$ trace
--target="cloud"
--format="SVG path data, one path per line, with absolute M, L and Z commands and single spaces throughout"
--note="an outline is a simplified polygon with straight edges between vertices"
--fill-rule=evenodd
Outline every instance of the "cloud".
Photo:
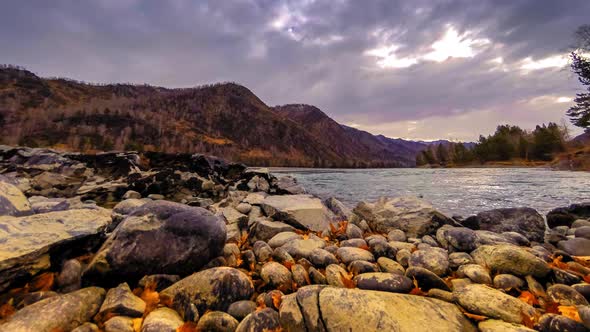
M 21 0 L 5 3 L 0 13 L 0 46 L 0 61 L 22 65 L 44 76 L 64 76 L 94 82 L 131 82 L 173 87 L 184 87 L 221 81 L 236 81 L 247 86 L 268 104 L 307 103 L 317 106 L 341 123 L 354 123 L 372 132 L 411 138 L 461 137 L 475 140 L 480 133 L 488 134 L 499 123 L 512 123 L 527 126 L 562 119 L 569 98 L 579 91 L 579 85 L 567 69 L 566 51 L 576 27 L 587 22 L 590 2 L 586 0 L 557 1 L 547 0 L 496 1 L 440 0 L 395 1 L 391 0 L 358 1 L 346 0 L 266 0 L 202 1 L 100 0 L 90 2 Z

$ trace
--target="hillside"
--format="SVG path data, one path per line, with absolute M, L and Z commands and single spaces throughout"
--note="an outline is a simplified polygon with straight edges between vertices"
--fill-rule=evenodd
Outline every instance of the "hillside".
M 3 66 L 0 70 L 0 128 L 4 134 L 0 137 L 0 144 L 51 147 L 74 151 L 137 150 L 141 151 L 192 152 L 206 153 L 255 166 L 355 167 L 406 167 L 415 165 L 415 150 L 400 144 L 387 144 L 381 139 L 366 132 L 342 126 L 315 107 L 303 105 L 287 105 L 273 108 L 268 106 L 246 87 L 232 83 L 209 85 L 195 88 L 169 89 L 144 85 L 115 84 L 95 85 L 66 79 L 42 78 L 22 68 Z

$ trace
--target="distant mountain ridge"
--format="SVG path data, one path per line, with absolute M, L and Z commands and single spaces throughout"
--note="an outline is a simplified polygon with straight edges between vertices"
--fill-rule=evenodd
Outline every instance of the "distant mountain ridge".
M 66 79 L 42 78 L 22 68 L 3 65 L 0 69 L 0 129 L 3 134 L 0 138 L 0 144 L 52 147 L 76 151 L 134 150 L 205 153 L 254 166 L 343 167 L 414 167 L 417 153 L 427 147 L 427 143 L 415 142 L 375 135 L 337 123 L 318 108 L 310 105 L 298 104 L 269 107 L 246 87 L 233 83 L 214 84 L 195 88 L 170 89 L 145 85 L 116 84 L 96 85 Z

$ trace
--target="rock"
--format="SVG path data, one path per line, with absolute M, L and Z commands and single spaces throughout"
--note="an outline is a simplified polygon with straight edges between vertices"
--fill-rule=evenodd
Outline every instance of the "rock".
M 509 208 L 497 209 L 481 212 L 474 216 L 468 218 L 462 222 L 463 225 L 474 230 L 485 230 L 498 233 L 507 232 L 515 232 L 521 234 L 531 241 L 543 242 L 545 227 L 545 223 L 543 217 L 535 210 L 531 208 L 521 207 L 519 208 Z
M 163 290 L 161 294 L 169 297 L 173 299 L 179 294 L 191 299 L 198 309 L 200 313 L 204 313 L 208 309 L 225 311 L 230 304 L 237 301 L 249 299 L 254 291 L 253 285 L 249 277 L 244 273 L 236 269 L 227 267 L 218 267 L 198 272 L 181 280 L 173 285 Z
M 283 330 L 289 332 L 302 331 L 306 331 L 305 321 L 296 298 L 297 293 L 293 293 L 295 294 L 290 294 L 283 297 L 281 303 L 279 313 L 279 318 L 280 324 Z
M 385 257 L 393 259 L 396 257 L 397 251 L 392 245 L 384 240 L 372 240 L 369 246 L 370 251 L 376 256 L 374 257 Z
M 361 260 L 371 262 L 375 262 L 375 258 L 371 252 L 360 248 L 350 247 L 342 247 L 337 250 L 336 256 L 345 264 L 348 264 L 356 260 Z
M 141 332 L 176 332 L 179 327 L 184 323 L 182 319 L 177 312 L 169 308 L 165 307 L 161 307 L 147 314 L 142 326 Z
M 270 188 L 270 186 L 267 180 L 263 177 L 256 175 L 247 183 L 248 188 L 253 191 L 268 192 Z
M 62 211 L 77 208 L 72 206 L 75 201 L 77 204 L 82 205 L 82 202 L 77 203 L 76 199 L 56 198 L 49 198 L 41 196 L 33 196 L 28 199 L 34 214 L 53 212 L 58 211 Z
M 475 327 L 465 318 L 455 305 L 435 299 L 410 295 L 355 289 L 350 289 L 327 287 L 319 292 L 319 306 L 323 323 L 327 331 L 421 331 L 428 327 L 428 331 L 436 332 L 441 331 L 477 331 Z M 302 306 L 303 310 L 308 309 Z
M 324 201 L 324 203 L 327 207 L 329 210 L 333 212 L 335 216 L 342 220 L 350 220 L 352 215 L 352 210 L 340 201 L 334 197 L 330 197 Z
M 178 275 L 157 274 L 145 276 L 138 282 L 138 286 L 143 288 L 148 287 L 155 287 L 155 290 L 159 292 L 160 291 L 166 288 L 179 281 L 180 277 Z
M 405 242 L 407 238 L 406 239 L 406 235 L 403 230 L 397 229 L 392 229 L 387 235 L 387 239 L 388 241 L 392 241 Z
M 325 272 L 325 276 L 327 283 L 332 286 L 339 287 L 346 287 L 343 281 L 344 278 L 348 278 L 348 272 L 343 268 L 339 265 L 335 264 L 331 264 L 326 268 Z
M 303 319 L 305 327 L 308 331 L 325 331 L 324 325 L 322 321 L 322 316 L 318 304 L 320 291 L 326 286 L 313 285 L 315 286 L 309 286 L 299 289 L 296 294 L 296 300 L 301 310 L 301 315 Z
M 505 237 L 510 242 L 520 246 L 527 246 L 527 247 L 531 245 L 530 241 L 523 235 L 519 233 L 515 232 L 504 232 L 500 234 Z
M 276 179 L 278 180 L 276 184 L 277 192 L 279 194 L 287 194 L 292 195 L 303 194 L 307 193 L 304 187 L 297 183 L 297 179 L 291 176 L 283 176 Z
M 120 316 L 116 316 L 109 319 L 105 322 L 104 327 L 105 332 L 135 332 L 134 328 L 133 319 L 129 317 Z
M 524 280 L 510 274 L 499 274 L 494 277 L 493 282 L 494 287 L 500 289 L 508 291 L 514 289 L 521 289 L 525 284 Z
M 583 227 L 576 228 L 574 232 L 574 236 L 577 238 L 581 238 L 590 239 L 590 226 L 581 226 Z
M 406 270 L 405 276 L 411 279 L 416 279 L 421 290 L 426 291 L 435 288 L 447 291 L 452 291 L 445 282 L 434 273 L 424 268 L 418 267 L 411 267 Z
M 366 220 L 371 229 L 376 232 L 384 233 L 388 233 L 392 230 L 397 229 L 404 231 L 409 237 L 421 237 L 425 235 L 433 233 L 437 229 L 444 224 L 453 223 L 450 219 L 434 209 L 431 205 L 415 197 L 398 197 L 396 198 L 381 198 L 374 203 L 360 202 L 353 211 L 359 218 Z
M 275 220 L 280 220 L 297 228 L 306 229 L 313 231 L 322 231 L 327 227 L 334 217 L 333 213 L 322 204 L 321 200 L 310 195 L 286 195 L 282 196 L 267 196 L 264 200 L 261 205 L 264 211 L 267 215 Z
M 130 214 L 137 208 L 149 202 L 149 200 L 145 199 L 144 200 L 140 199 L 128 199 L 120 202 L 113 208 L 112 212 L 113 224 L 109 227 L 108 231 L 112 231 L 124 218 Z
M 228 308 L 227 313 L 229 314 L 239 321 L 243 320 L 246 316 L 255 311 L 257 306 L 255 302 L 248 300 L 242 300 L 232 303 Z
M 377 263 L 383 272 L 392 273 L 402 275 L 406 274 L 405 273 L 405 269 L 400 264 L 393 260 L 389 258 L 383 257 L 381 257 L 377 259 Z
M 590 306 L 579 306 L 577 307 L 579 315 L 583 325 L 588 329 L 590 329 Z
M 239 323 L 236 319 L 229 314 L 224 312 L 218 311 L 212 311 L 203 315 L 199 320 L 196 328 L 200 331 L 223 332 L 231 332 L 235 331 Z
M 205 265 L 213 258 L 221 255 L 225 243 L 226 233 L 223 222 L 204 209 L 166 201 L 152 201 L 138 208 L 120 224 L 103 245 L 90 263 L 83 276 L 84 280 L 92 280 L 113 282 L 117 280 L 137 280 L 146 275 L 164 273 L 170 274 L 187 275 Z M 133 246 L 127 245 L 133 242 Z
M 557 315 L 552 319 L 551 319 L 549 327 L 549 331 L 554 332 L 552 331 L 582 332 L 587 332 L 586 327 L 582 323 L 565 316 Z
M 467 278 L 454 278 L 456 279 L 451 279 L 451 287 L 453 290 L 457 290 L 466 286 L 469 285 L 473 284 L 471 280 Z
M 292 276 L 290 271 L 284 266 L 276 262 L 267 262 L 262 268 L 260 274 L 263 281 L 268 285 L 284 292 L 291 290 L 292 284 Z
M 447 243 L 454 248 L 459 251 L 471 251 L 475 249 L 478 241 L 478 237 L 476 232 L 468 228 L 464 227 L 441 227 L 437 232 L 437 239 L 442 243 Z
M 255 192 L 253 193 L 248 193 L 248 195 L 241 201 L 252 205 L 261 205 L 267 195 L 266 193 L 262 192 Z
M 141 199 L 142 197 L 140 193 L 136 191 L 132 190 L 128 190 L 122 197 L 123 200 L 130 199 Z
M 107 292 L 106 297 L 99 311 L 99 316 L 104 317 L 110 314 L 115 314 L 123 316 L 136 317 L 142 317 L 146 308 L 146 303 L 140 298 L 133 294 L 127 283 L 122 283 L 117 287 L 111 289 Z
M 13 299 L 13 306 L 18 310 L 30 305 L 51 297 L 58 296 L 59 294 L 55 292 L 51 291 L 38 291 L 15 296 Z
M 82 323 L 90 320 L 97 313 L 105 295 L 104 289 L 95 287 L 89 287 L 70 293 L 58 296 L 51 297 L 28 306 L 18 311 L 0 326 L 0 332 L 6 332 L 53 331 L 58 330 L 69 331 L 77 327 Z
M 300 239 L 291 241 L 281 247 L 287 251 L 290 255 L 296 259 L 303 258 L 310 259 L 313 251 L 318 248 L 321 249 L 325 247 L 326 245 L 325 241 L 319 238 L 315 237 L 311 237 L 307 239 Z
M 446 251 L 442 249 L 433 248 L 431 249 L 423 250 L 419 250 L 412 253 L 409 259 L 408 263 L 410 267 L 421 267 L 427 269 L 431 271 L 439 276 L 445 275 L 448 269 L 449 265 L 448 256 Z
M 406 268 L 409 264 L 409 260 L 411 256 L 411 252 L 410 251 L 405 249 L 400 249 L 396 254 L 396 261 L 401 265 Z
M 300 239 L 302 239 L 302 236 L 294 232 L 281 232 L 272 237 L 268 242 L 268 243 L 272 248 L 276 248 L 280 247 L 293 240 Z
M 493 283 L 490 275 L 488 271 L 483 267 L 479 265 L 475 264 L 466 264 L 468 265 L 463 265 L 459 267 L 458 271 L 458 276 L 461 277 L 465 276 L 475 283 L 481 284 L 485 284 L 489 285 Z
M 56 283 L 61 292 L 66 293 L 71 292 L 77 290 L 81 288 L 81 283 L 82 265 L 78 260 L 74 259 L 70 259 L 65 262 L 60 273 L 59 274 L 56 279 Z
M 477 264 L 489 267 L 493 272 L 502 273 L 507 273 L 520 276 L 532 275 L 536 277 L 544 277 L 550 272 L 550 268 L 546 262 L 538 258 L 529 251 L 522 247 L 502 244 L 500 245 L 484 245 L 475 250 L 471 254 Z
M 256 332 L 265 330 L 270 331 L 278 330 L 281 326 L 279 320 L 279 316 L 278 312 L 269 308 L 266 308 L 259 311 L 252 313 L 242 320 L 235 331 L 238 332 Z
M 328 284 L 326 277 L 320 272 L 313 267 L 308 268 L 308 272 L 312 284 L 323 285 Z
M 271 247 L 265 242 L 261 241 L 258 241 L 254 243 L 253 248 L 254 253 L 258 262 L 265 262 L 272 257 L 273 253 L 273 251 Z
M 74 251 L 79 254 L 95 247 L 103 237 L 103 232 L 111 221 L 110 211 L 102 208 L 94 209 L 81 209 L 53 212 L 21 217 L 14 217 L 8 216 L 0 217 L 0 223 L 3 227 L 0 231 L 0 291 L 6 289 L 13 281 L 23 277 L 28 277 L 50 267 L 50 255 L 59 256 Z
M 361 274 L 375 272 L 381 272 L 377 264 L 372 263 L 365 261 L 358 260 L 350 263 L 347 268 L 354 276 Z
M 248 203 L 243 203 L 245 202 L 241 203 L 236 206 L 236 210 L 241 213 L 247 215 L 252 210 L 252 206 Z
M 547 288 L 547 294 L 550 300 L 561 305 L 568 306 L 585 305 L 589 305 L 589 303 L 583 295 L 578 292 L 573 288 L 569 286 L 561 284 L 555 284 Z
M 507 244 L 512 244 L 517 245 L 517 243 L 514 243 L 512 239 L 504 236 L 504 235 L 489 231 L 479 230 L 476 232 L 478 239 L 476 246 L 478 247 L 482 245 L 486 245 Z
M 345 240 L 341 242 L 340 241 L 340 246 L 343 247 L 351 247 L 364 248 L 368 248 L 368 246 L 365 240 L 360 238 L 357 238 L 353 239 Z
M 565 241 L 559 241 L 557 245 L 559 249 L 566 251 L 569 254 L 575 256 L 590 256 L 590 239 L 582 238 L 572 238 L 574 239 L 569 239 Z
M 449 254 L 449 267 L 454 269 L 457 268 L 462 265 L 473 263 L 473 259 L 469 254 L 462 252 L 457 252 Z
M 531 332 L 536 331 L 523 325 L 510 323 L 499 320 L 492 319 L 488 319 L 479 323 L 478 326 L 480 332 Z
M 579 293 L 582 295 L 590 302 L 590 284 L 586 283 L 581 283 L 579 284 L 575 284 L 571 286 L 573 288 Z
M 311 282 L 309 275 L 307 271 L 303 266 L 299 264 L 296 264 L 291 266 L 291 271 L 293 280 L 297 287 L 301 287 L 309 285 Z
M 259 240 L 264 241 L 268 241 L 276 235 L 283 232 L 292 232 L 296 229 L 291 226 L 281 222 L 272 221 L 264 219 L 256 219 L 253 223 L 250 229 L 250 237 L 251 241 L 255 241 Z
M 377 273 L 366 273 L 357 275 L 354 279 L 358 288 L 360 289 L 400 293 L 409 293 L 413 287 L 412 280 L 404 276 L 396 274 L 376 272 Z
M 311 252 L 311 253 L 309 257 L 313 265 L 317 267 L 325 267 L 331 264 L 337 264 L 338 262 L 337 258 L 331 253 L 323 249 L 317 248 Z
M 29 215 L 33 213 L 31 206 L 25 195 L 14 185 L 10 183 L 6 177 L 0 175 L 0 216 L 24 216 Z
M 363 232 L 361 228 L 356 225 L 353 224 L 349 222 L 346 228 L 346 234 L 347 238 L 352 239 L 356 239 L 356 238 L 360 239 L 363 238 Z
M 98 332 L 100 331 L 97 325 L 89 322 L 87 322 L 83 324 L 72 330 L 71 332 Z
M 557 208 L 551 211 L 547 215 L 547 224 L 549 228 L 553 228 L 559 226 L 566 226 L 570 227 L 575 220 L 580 219 L 590 219 L 590 201 L 589 203 L 573 204 L 568 207 Z
M 572 223 L 570 227 L 573 229 L 574 229 L 585 226 L 590 226 L 590 220 L 578 219 Z
M 537 313 L 536 309 L 519 299 L 487 286 L 478 284 L 471 284 L 455 290 L 453 293 L 458 303 L 466 310 L 471 313 L 483 315 L 493 318 L 500 319 L 507 322 L 521 324 L 523 321 L 523 314 L 533 318 Z

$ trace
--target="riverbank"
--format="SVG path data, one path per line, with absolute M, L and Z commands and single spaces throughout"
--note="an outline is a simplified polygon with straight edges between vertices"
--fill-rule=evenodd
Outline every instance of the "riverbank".
M 360 202 L 350 209 L 334 198 L 323 200 L 308 194 L 297 180 L 200 155 L 112 153 L 95 155 L 63 154 L 48 150 L 4 147 L 0 150 L 0 223 L 2 227 L 0 246 L 0 331 L 248 331 L 388 330 L 411 331 L 526 331 L 529 327 L 541 331 L 582 330 L 590 326 L 590 261 L 590 204 L 560 208 L 547 214 L 548 232 L 542 215 L 528 207 L 490 210 L 464 219 L 445 215 L 427 202 L 415 197 L 384 198 L 373 202 Z

